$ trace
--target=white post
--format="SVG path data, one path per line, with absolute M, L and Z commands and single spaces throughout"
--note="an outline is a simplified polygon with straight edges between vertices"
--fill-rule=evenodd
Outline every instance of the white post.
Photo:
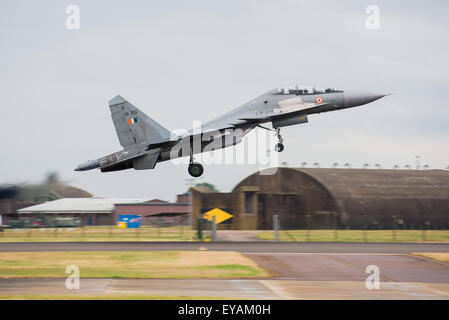
M 279 240 L 279 215 L 273 215 L 273 225 L 274 237 L 274 241 L 278 242 Z
M 211 241 L 216 241 L 217 224 L 216 223 L 216 217 L 214 214 L 212 222 L 212 234 Z

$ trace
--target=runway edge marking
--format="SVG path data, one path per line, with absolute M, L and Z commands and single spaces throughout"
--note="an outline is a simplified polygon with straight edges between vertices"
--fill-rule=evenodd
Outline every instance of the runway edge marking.
M 293 300 L 294 298 L 290 295 L 286 293 L 281 289 L 280 289 L 276 286 L 271 284 L 271 283 L 269 282 L 273 280 L 257 280 L 268 289 L 274 293 L 279 297 L 285 300 Z

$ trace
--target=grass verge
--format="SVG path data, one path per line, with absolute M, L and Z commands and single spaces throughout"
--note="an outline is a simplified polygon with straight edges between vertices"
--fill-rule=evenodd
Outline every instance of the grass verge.
M 74 265 L 80 269 L 80 278 L 209 278 L 213 279 L 226 278 L 243 278 L 268 277 L 267 272 L 261 268 L 252 260 L 236 252 L 190 251 L 118 252 L 103 252 L 0 252 L 0 278 L 21 278 L 25 277 L 40 278 L 52 278 L 67 277 L 66 270 L 67 266 Z
M 449 252 L 428 252 L 424 253 L 412 253 L 412 255 L 420 256 L 434 260 L 444 262 L 449 263 Z
M 23 229 L 6 229 L 0 233 L 0 242 L 50 242 L 54 241 L 63 242 L 82 242 L 86 241 L 90 242 L 95 241 L 101 242 L 108 241 L 190 241 L 195 240 L 196 231 L 187 226 L 159 227 L 146 226 L 136 229 L 120 229 L 115 226 L 93 226 L 81 228 L 45 228 Z
M 284 230 L 279 232 L 280 240 L 283 241 L 296 241 L 300 242 L 311 241 L 322 241 L 331 242 L 335 241 L 342 242 L 412 242 L 417 243 L 422 242 L 445 243 L 449 243 L 449 230 L 426 230 L 428 231 L 419 230 L 340 230 L 336 231 L 334 230 Z M 263 240 L 274 240 L 274 232 L 270 231 L 268 232 L 261 232 L 256 235 L 257 238 Z

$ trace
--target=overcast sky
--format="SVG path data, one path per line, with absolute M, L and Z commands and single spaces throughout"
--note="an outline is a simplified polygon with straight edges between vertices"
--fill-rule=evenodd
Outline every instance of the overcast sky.
M 319 162 L 322 167 L 349 162 L 354 167 L 379 163 L 385 168 L 415 164 L 415 155 L 421 155 L 421 165 L 427 164 L 432 168 L 446 168 L 449 164 L 449 62 L 448 1 L 413 2 L 409 1 L 109 1 L 26 1 L 9 0 L 1 2 L 0 17 L 0 109 L 1 152 L 0 183 L 40 182 L 48 171 L 57 170 L 64 181 L 100 196 L 160 198 L 170 200 L 186 190 L 187 167 L 166 162 L 158 164 L 155 170 L 103 173 L 99 171 L 77 172 L 72 171 L 79 163 L 120 150 L 107 103 L 115 95 L 120 94 L 168 129 L 191 128 L 193 120 L 207 121 L 239 105 L 272 88 L 293 84 L 307 84 L 348 89 L 363 89 L 394 94 L 363 107 L 311 116 L 308 123 L 282 129 L 286 148 L 279 156 L 279 161 L 297 167 L 303 162 Z M 243 178 L 257 170 L 257 165 L 205 165 L 205 174 L 197 181 L 214 183 L 221 191 L 229 191 Z M 80 30 L 67 30 L 65 7 L 72 4 L 80 8 Z M 380 12 L 380 30 L 368 30 L 365 25 L 367 5 L 378 5 Z

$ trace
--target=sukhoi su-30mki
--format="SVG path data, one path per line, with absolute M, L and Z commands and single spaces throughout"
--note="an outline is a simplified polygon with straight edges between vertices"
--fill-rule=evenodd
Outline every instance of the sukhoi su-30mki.
M 329 88 L 324 90 L 313 86 L 303 86 L 298 85 L 273 89 L 238 107 L 202 125 L 197 129 L 193 129 L 182 135 L 175 135 L 119 95 L 109 101 L 111 114 L 118 138 L 123 150 L 79 165 L 74 171 L 83 171 L 98 168 L 103 172 L 115 171 L 133 168 L 137 170 L 152 169 L 160 162 L 179 157 L 190 156 L 188 170 L 189 174 L 196 178 L 203 174 L 203 166 L 199 163 L 194 162 L 194 154 L 232 146 L 242 141 L 243 136 L 253 129 L 257 127 L 275 131 L 278 139 L 275 149 L 279 153 L 285 149 L 279 128 L 308 122 L 308 115 L 338 110 L 360 106 L 382 98 L 385 94 L 372 93 L 360 91 L 346 91 Z M 271 122 L 273 129 L 267 128 L 261 125 Z

